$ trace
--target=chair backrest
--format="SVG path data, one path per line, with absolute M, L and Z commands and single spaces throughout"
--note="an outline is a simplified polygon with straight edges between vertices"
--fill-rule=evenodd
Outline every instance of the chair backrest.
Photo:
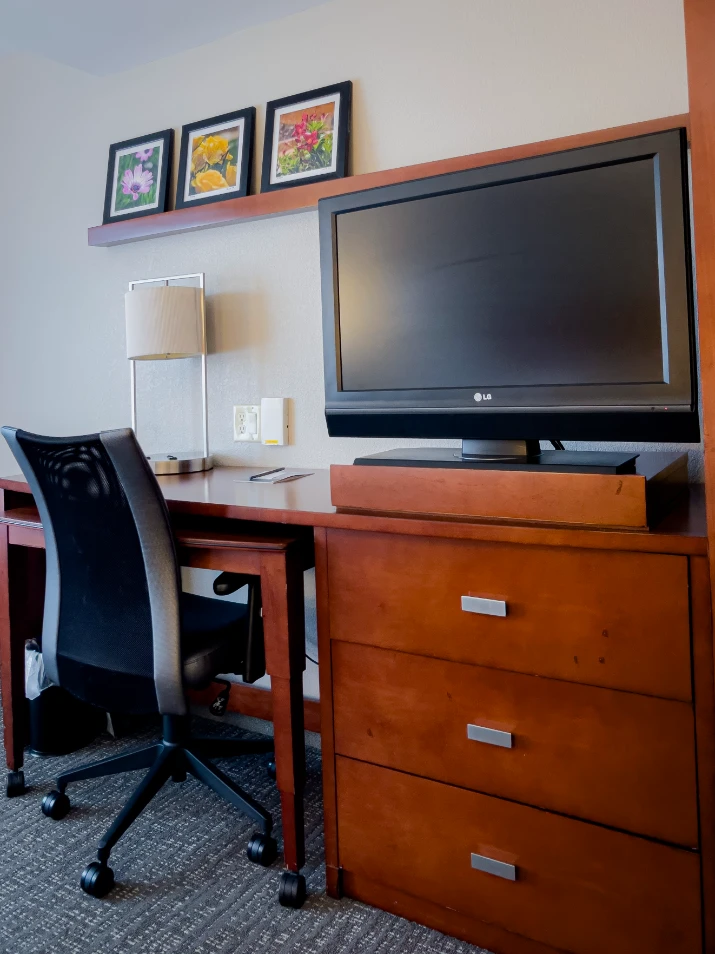
M 89 703 L 124 712 L 158 712 L 182 716 L 187 710 L 182 683 L 180 640 L 180 574 L 164 496 L 131 429 L 108 431 L 92 435 L 61 438 L 40 436 L 4 426 L 2 430 L 28 482 L 40 513 L 45 536 L 47 565 L 42 647 L 45 668 L 51 680 Z

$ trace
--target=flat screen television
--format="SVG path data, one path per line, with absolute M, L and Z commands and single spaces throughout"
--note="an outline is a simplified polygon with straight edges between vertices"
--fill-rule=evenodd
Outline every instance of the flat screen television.
M 676 130 L 494 165 L 320 200 L 319 204 L 327 425 L 333 436 L 455 438 L 478 440 L 699 441 L 685 130 Z

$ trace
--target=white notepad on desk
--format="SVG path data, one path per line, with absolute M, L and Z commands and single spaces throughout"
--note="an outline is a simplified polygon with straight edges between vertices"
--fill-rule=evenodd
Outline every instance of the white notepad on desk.
M 291 469 L 281 468 L 280 470 L 264 471 L 266 470 L 258 471 L 235 479 L 238 482 L 246 482 L 254 484 L 268 484 L 280 483 L 294 480 L 311 475 L 315 472 L 298 469 Z

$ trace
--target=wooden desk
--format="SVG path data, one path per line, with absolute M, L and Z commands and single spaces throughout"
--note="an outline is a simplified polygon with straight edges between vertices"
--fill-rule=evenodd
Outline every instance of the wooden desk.
M 160 478 L 171 512 L 181 566 L 259 575 L 261 579 L 267 671 L 271 678 L 271 709 L 274 725 L 276 774 L 281 803 L 285 868 L 297 873 L 304 864 L 303 794 L 305 768 L 302 672 L 305 668 L 303 572 L 314 564 L 311 530 L 300 526 L 290 530 L 279 521 L 259 522 L 262 518 L 252 511 L 251 522 L 228 515 L 225 505 L 212 494 L 212 482 L 201 475 L 187 475 L 175 486 L 171 479 Z M 23 752 L 26 736 L 24 693 L 24 641 L 41 633 L 44 586 L 44 536 L 38 514 L 24 478 L 0 479 L 0 669 L 6 758 L 12 790 L 24 791 Z M 236 470 L 218 477 L 217 485 L 227 488 L 235 484 Z M 175 488 L 181 492 L 178 506 L 173 498 Z
M 185 563 L 216 568 L 239 568 L 247 558 L 277 565 L 277 540 L 314 548 L 318 617 L 327 889 L 332 896 L 350 895 L 503 954 L 598 954 L 646 948 L 654 954 L 715 952 L 715 704 L 704 502 L 700 488 L 651 531 L 618 531 L 335 511 L 326 471 L 284 485 L 256 486 L 239 480 L 242 469 L 219 468 L 208 474 L 161 478 Z M 23 481 L 4 480 L 0 532 L 0 647 L 4 698 L 22 699 L 22 640 L 39 626 L 40 551 L 31 547 L 40 532 Z M 299 673 L 303 667 L 302 621 L 289 615 L 290 592 L 267 570 L 279 609 L 270 632 L 276 731 L 282 804 L 299 850 L 302 755 Z M 460 610 L 460 594 L 509 601 L 507 618 L 471 615 Z M 464 722 L 515 735 L 513 749 L 470 740 Z M 516 882 L 469 865 L 469 851 L 518 869 Z M 305 558 L 296 555 L 294 593 Z

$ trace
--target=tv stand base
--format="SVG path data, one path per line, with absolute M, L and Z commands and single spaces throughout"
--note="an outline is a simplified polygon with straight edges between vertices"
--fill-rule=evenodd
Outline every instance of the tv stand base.
M 541 451 L 538 441 L 485 441 L 463 440 L 461 452 L 453 448 L 413 448 L 392 450 L 355 459 L 355 465 L 393 467 L 446 468 L 491 470 L 512 470 L 559 473 L 633 474 L 636 470 L 635 461 L 639 455 L 631 453 L 576 451 Z

